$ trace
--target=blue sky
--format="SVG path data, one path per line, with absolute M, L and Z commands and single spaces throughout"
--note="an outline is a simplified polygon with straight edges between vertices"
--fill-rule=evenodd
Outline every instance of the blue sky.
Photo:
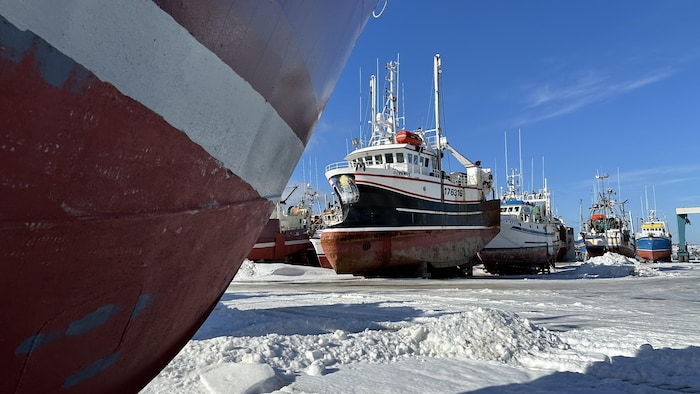
M 352 54 L 289 184 L 309 183 L 331 199 L 332 195 L 323 173 L 325 165 L 344 159 L 350 139 L 367 132 L 369 76 L 379 70 L 380 92 L 385 75 L 384 64 L 400 58 L 400 92 L 408 129 L 434 126 L 432 95 L 433 56 L 438 52 L 442 58 L 443 130 L 451 145 L 470 158 L 493 170 L 499 187 L 506 184 L 505 138 L 507 134 L 509 168 L 518 166 L 518 129 L 521 135 L 524 185 L 542 186 L 542 171 L 552 192 L 554 210 L 578 232 L 582 200 L 584 218 L 593 199 L 596 173 L 609 173 L 608 185 L 616 189 L 636 218 L 646 213 L 645 195 L 661 217 L 665 216 L 678 243 L 675 207 L 700 206 L 700 12 L 700 0 L 533 1 L 443 1 L 391 0 L 379 19 L 370 19 Z M 700 244 L 700 215 L 690 215 L 685 237 L 689 243 Z

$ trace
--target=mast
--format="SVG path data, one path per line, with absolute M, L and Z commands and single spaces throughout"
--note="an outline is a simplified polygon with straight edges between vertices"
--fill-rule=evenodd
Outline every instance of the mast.
M 520 128 L 518 131 L 519 157 L 519 186 L 521 189 L 521 193 L 525 187 L 526 187 L 523 182 L 523 171 L 522 154 L 521 133 Z
M 360 66 L 359 75 L 359 80 L 360 84 L 359 85 L 360 89 L 359 98 L 359 107 L 358 105 L 359 113 L 359 141 L 363 141 L 362 131 L 363 127 L 362 108 L 363 103 L 362 100 L 362 87 L 361 89 L 362 81 L 362 70 Z
M 505 167 L 506 175 L 507 185 L 509 185 L 509 179 L 510 173 L 509 175 L 508 160 L 508 152 L 507 135 L 507 131 L 504 131 L 504 135 L 505 155 Z
M 442 174 L 442 152 L 441 139 L 440 116 L 439 91 L 439 75 L 441 72 L 441 64 L 440 55 L 436 54 L 434 57 L 434 83 L 435 105 L 435 113 L 437 145 L 438 161 L 437 159 L 439 173 Z M 442 176 L 440 176 L 441 182 L 442 184 Z
M 403 97 L 399 101 L 398 95 L 400 94 L 399 90 L 400 86 L 400 55 L 401 54 L 397 53 L 395 81 L 394 92 L 394 97 L 392 102 L 396 104 L 400 101 L 402 106 L 404 105 Z M 394 116 L 396 117 L 395 122 L 395 127 L 393 131 L 396 133 L 401 127 L 405 127 L 405 120 L 404 118 L 405 114 L 405 110 L 399 111 L 398 106 L 394 107 L 395 112 Z M 400 124 L 403 123 L 403 126 Z
M 596 174 L 596 179 L 600 180 L 600 188 L 598 192 L 602 201 L 601 205 L 602 205 L 603 212 L 608 218 L 610 211 L 613 207 L 610 206 L 610 200 L 606 197 L 606 193 L 604 181 L 609 175 L 606 173 L 602 175 Z
M 370 78 L 370 83 L 369 92 L 371 104 L 370 115 L 371 127 L 373 134 L 377 126 L 376 123 L 377 112 L 376 107 L 376 76 L 372 75 Z
M 441 202 L 444 203 L 444 178 L 442 175 L 442 158 L 443 154 L 441 138 L 440 117 L 439 92 L 439 75 L 441 71 L 440 69 L 441 63 L 439 54 L 434 55 L 434 83 L 435 105 L 435 112 L 436 132 L 437 142 L 436 140 L 437 156 L 438 172 L 440 179 L 440 194 Z
M 545 158 L 546 157 L 542 156 L 542 170 L 543 188 L 545 189 L 547 188 L 545 174 Z
M 397 129 L 397 111 L 396 104 L 397 100 L 396 93 L 396 85 L 398 66 L 398 61 L 393 63 L 393 61 L 389 63 L 390 72 L 389 77 L 389 95 L 388 100 L 390 123 L 390 128 L 389 132 L 392 134 L 395 134 Z
M 645 214 L 650 217 L 649 212 L 648 195 L 647 190 L 647 186 L 645 186 L 645 190 L 646 206 Z M 651 220 L 651 218 L 647 217 L 647 220 Z

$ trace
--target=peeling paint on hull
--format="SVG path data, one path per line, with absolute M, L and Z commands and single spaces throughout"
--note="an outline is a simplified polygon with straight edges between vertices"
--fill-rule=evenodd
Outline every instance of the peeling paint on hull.
M 179 1 L 119 3 L 97 0 L 71 0 L 59 7 L 47 0 L 8 0 L 0 3 L 0 260 L 2 267 L 0 286 L 5 296 L 0 309 L 0 363 L 3 367 L 0 392 L 137 392 L 175 356 L 210 313 L 255 242 L 313 130 L 348 55 L 373 8 L 369 4 L 341 3 L 350 12 L 336 16 L 333 6 L 301 1 L 295 7 L 311 7 L 307 14 L 276 0 L 244 2 L 204 2 L 185 10 Z M 294 41 L 297 45 L 266 70 L 270 75 L 245 76 L 240 68 L 276 55 L 280 42 L 260 42 L 258 57 L 224 39 L 215 50 L 199 43 L 211 37 L 229 37 L 230 30 L 210 24 L 219 5 L 231 10 L 222 22 L 255 32 L 255 36 Z M 333 36 L 318 34 L 328 22 L 310 24 L 318 16 L 343 17 L 343 29 Z M 261 8 L 277 12 L 279 17 L 265 16 L 285 26 L 259 24 L 253 11 Z M 332 60 L 332 70 L 323 70 L 308 55 L 319 49 Z M 301 93 L 310 109 L 298 116 L 287 105 Z M 307 73 L 292 87 L 274 81 Z M 239 64 L 221 59 L 237 53 Z M 270 92 L 257 84 L 264 83 L 278 87 Z M 266 35 L 266 29 L 282 33 L 282 37 Z M 290 62 L 305 67 L 286 69 Z M 200 19 L 192 17 L 191 11 L 200 11 Z M 132 34 L 142 40 L 124 40 Z M 165 11 L 178 15 L 178 22 Z M 128 25 L 142 26 L 137 32 Z
M 324 230 L 321 236 L 321 244 L 327 258 L 334 270 L 338 273 L 362 274 L 382 270 L 415 265 L 428 262 L 437 267 L 449 267 L 465 263 L 471 260 L 479 250 L 491 240 L 498 232 L 498 226 L 478 228 L 410 229 L 379 229 L 359 231 L 345 231 L 341 229 Z
M 279 219 L 270 219 L 264 227 L 258 239 L 247 257 L 250 260 L 255 262 L 262 261 L 286 261 L 295 264 L 307 264 L 306 255 L 307 250 L 313 246 L 312 245 L 308 235 L 304 229 L 291 229 L 281 232 Z

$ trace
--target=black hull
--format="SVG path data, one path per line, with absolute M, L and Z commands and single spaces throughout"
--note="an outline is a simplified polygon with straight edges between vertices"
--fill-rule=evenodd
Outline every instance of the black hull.
M 453 203 L 442 203 L 419 198 L 377 187 L 358 185 L 360 197 L 358 202 L 342 208 L 347 212 L 344 221 L 328 228 L 322 233 L 321 242 L 329 262 L 338 273 L 367 274 L 380 274 L 406 267 L 416 267 L 425 263 L 436 269 L 444 269 L 472 263 L 478 252 L 498 234 L 500 222 L 500 202 L 495 200 Z
M 500 222 L 500 201 L 494 200 L 454 203 L 445 203 L 427 200 L 384 189 L 358 184 L 358 189 L 360 193 L 360 200 L 356 203 L 347 207 L 347 214 L 344 220 L 333 228 L 384 227 L 423 226 L 498 226 Z

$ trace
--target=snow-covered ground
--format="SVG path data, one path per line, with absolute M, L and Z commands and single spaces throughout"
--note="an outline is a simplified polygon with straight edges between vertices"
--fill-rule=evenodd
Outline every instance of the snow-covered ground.
M 581 263 L 563 263 L 550 275 L 497 277 L 475 270 L 475 278 L 442 280 L 416 279 L 367 279 L 335 274 L 332 270 L 277 264 L 256 264 L 246 261 L 208 320 L 173 361 L 141 393 L 458 393 L 462 392 L 497 393 L 519 392 L 618 393 L 700 392 L 700 263 L 641 264 L 618 255 L 609 254 Z

